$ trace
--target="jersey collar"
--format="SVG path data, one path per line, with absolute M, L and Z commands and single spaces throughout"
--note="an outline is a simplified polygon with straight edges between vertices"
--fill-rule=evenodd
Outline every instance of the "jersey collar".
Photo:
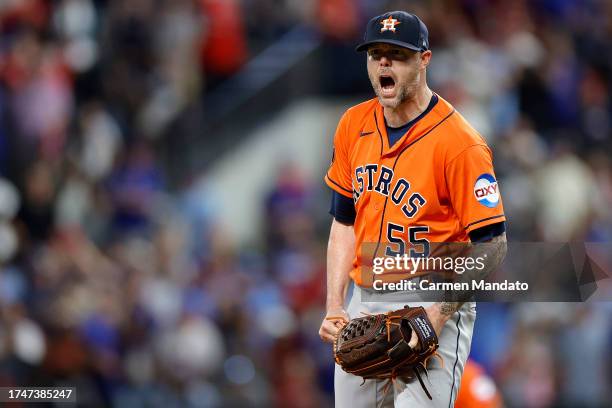
M 374 113 L 377 130 L 381 137 L 381 141 L 383 145 L 382 152 L 382 156 L 391 155 L 411 144 L 426 134 L 436 126 L 450 114 L 454 110 L 451 104 L 438 95 L 438 101 L 432 109 L 422 117 L 412 126 L 406 132 L 394 145 L 390 147 L 384 119 L 384 114 L 383 107 L 377 100 L 377 105 Z

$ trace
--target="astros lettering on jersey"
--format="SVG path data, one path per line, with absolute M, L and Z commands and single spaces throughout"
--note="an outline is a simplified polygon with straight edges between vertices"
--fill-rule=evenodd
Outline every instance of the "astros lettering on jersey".
M 339 122 L 334 139 L 334 153 L 331 165 L 325 177 L 327 185 L 340 194 L 353 199 L 356 211 L 354 227 L 356 242 L 356 254 L 350 276 L 358 285 L 367 286 L 360 274 L 361 267 L 371 265 L 371 260 L 362 255 L 363 244 L 376 244 L 376 248 L 384 248 L 384 256 L 401 255 L 419 244 L 469 241 L 468 233 L 474 229 L 505 220 L 502 202 L 492 163 L 492 154 L 486 142 L 448 102 L 438 95 L 438 101 L 431 111 L 414 124 L 393 146 L 389 146 L 382 107 L 376 98 L 367 101 L 348 109 Z

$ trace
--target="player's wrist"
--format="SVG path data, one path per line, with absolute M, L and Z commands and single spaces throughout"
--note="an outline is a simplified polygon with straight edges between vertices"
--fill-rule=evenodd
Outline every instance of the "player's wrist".
M 427 315 L 438 336 L 439 336 L 444 326 L 451 316 L 451 314 L 446 313 L 444 307 L 442 303 L 436 303 L 426 309 Z
M 340 295 L 336 294 L 329 294 L 328 292 L 328 295 L 326 299 L 326 309 L 327 311 L 334 310 L 344 310 L 345 306 L 344 303 L 344 297 Z
M 326 308 L 326 314 L 335 314 L 337 313 L 346 314 L 346 312 L 343 305 L 341 304 L 336 304 L 332 305 L 328 305 Z

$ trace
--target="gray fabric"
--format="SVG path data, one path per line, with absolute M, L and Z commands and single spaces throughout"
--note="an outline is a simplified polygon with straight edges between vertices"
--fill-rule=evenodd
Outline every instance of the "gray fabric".
M 438 352 L 444 360 L 444 368 L 438 358 L 432 358 L 428 365 L 429 377 L 423 376 L 424 381 L 434 400 L 428 399 L 417 379 L 399 379 L 395 381 L 395 386 L 389 387 L 382 406 L 401 408 L 407 407 L 414 408 L 422 407 L 432 408 L 451 408 L 454 403 L 465 363 L 468 357 L 476 314 L 474 303 L 467 303 L 447 322 L 439 340 L 440 345 Z M 362 385 L 363 379 L 345 372 L 336 364 L 334 381 L 335 391 L 335 407 L 340 408 L 372 408 L 380 406 L 386 381 L 376 380 L 368 380 Z M 374 314 L 402 308 L 406 303 L 361 302 L 361 288 L 351 285 L 347 299 L 347 312 L 351 318 L 362 316 L 361 312 Z M 409 306 L 420 306 L 427 307 L 433 303 L 422 302 L 418 303 L 410 303 Z

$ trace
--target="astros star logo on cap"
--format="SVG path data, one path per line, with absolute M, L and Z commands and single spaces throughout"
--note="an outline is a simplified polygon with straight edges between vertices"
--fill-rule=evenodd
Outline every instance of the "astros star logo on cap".
M 395 32 L 396 30 L 395 26 L 401 23 L 396 19 L 392 18 L 392 16 L 390 16 L 386 19 L 380 22 L 383 26 L 381 29 L 381 33 L 388 30 L 391 31 Z

